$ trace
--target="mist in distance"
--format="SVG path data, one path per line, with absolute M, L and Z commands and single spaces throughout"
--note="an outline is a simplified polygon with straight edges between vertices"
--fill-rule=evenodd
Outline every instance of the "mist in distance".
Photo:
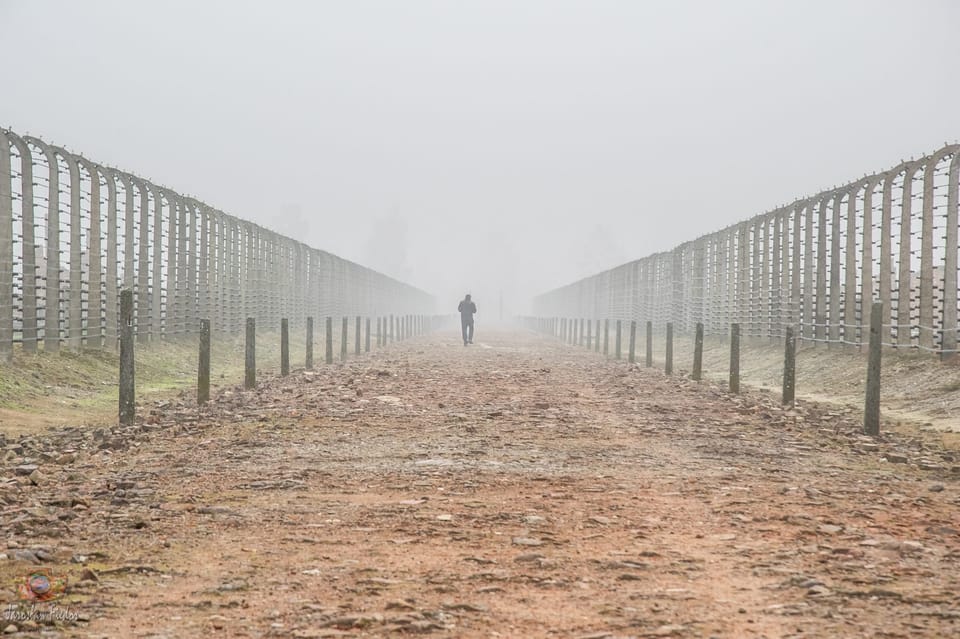
M 0 125 L 46 138 L 96 161 L 133 172 L 234 214 L 435 293 L 439 312 L 453 312 L 464 293 L 471 292 L 479 308 L 478 325 L 499 315 L 502 293 L 505 315 L 527 312 L 531 296 L 603 269 L 662 250 L 793 200 L 954 142 L 959 130 L 960 5 L 950 1 L 740 2 L 339 2 L 20 2 L 0 0 L 0 34 L 8 72 L 0 93 Z

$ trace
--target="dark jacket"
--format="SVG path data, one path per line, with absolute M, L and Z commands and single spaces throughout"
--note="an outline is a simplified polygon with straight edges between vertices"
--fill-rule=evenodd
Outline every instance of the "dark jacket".
M 460 312 L 462 321 L 472 321 L 474 315 L 477 311 L 476 304 L 471 300 L 469 301 L 465 299 L 458 304 L 458 311 Z

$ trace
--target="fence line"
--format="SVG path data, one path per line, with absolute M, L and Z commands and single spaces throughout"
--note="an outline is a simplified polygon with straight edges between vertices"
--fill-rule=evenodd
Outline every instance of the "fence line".
M 958 352 L 958 182 L 960 178 L 960 145 L 948 145 L 929 155 L 828 190 L 688 242 L 668 251 L 642 258 L 542 294 L 534 299 L 534 315 L 654 321 L 658 326 L 670 321 L 687 333 L 700 321 L 709 333 L 726 335 L 732 322 L 741 324 L 745 336 L 783 338 L 787 326 L 795 328 L 797 339 L 836 344 L 863 344 L 868 340 L 871 302 L 883 302 L 883 343 L 902 348 L 915 348 L 948 356 Z
M 39 139 L 0 128 L 0 291 L 0 357 L 10 359 L 15 342 L 31 353 L 42 343 L 44 350 L 117 347 L 120 288 L 134 291 L 134 331 L 138 342 L 199 332 L 199 318 L 210 318 L 213 331 L 240 333 L 248 316 L 267 326 L 279 326 L 282 316 L 300 324 L 307 317 L 432 313 L 435 300 L 424 292 L 372 270 L 241 219 L 129 173 L 101 165 Z

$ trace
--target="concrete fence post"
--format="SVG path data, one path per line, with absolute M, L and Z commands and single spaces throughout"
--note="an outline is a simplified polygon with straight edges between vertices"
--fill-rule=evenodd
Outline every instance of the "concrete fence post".
M 349 323 L 348 318 L 344 316 L 341 323 L 340 348 L 340 357 L 341 361 L 345 361 L 347 358 L 347 351 L 348 337 Z
M 637 326 L 637 322 L 632 319 L 630 327 L 629 348 L 628 359 L 629 363 L 634 363 L 635 361 L 636 338 Z
M 371 349 L 371 318 L 367 317 L 365 321 L 365 328 L 366 330 L 365 335 L 365 352 L 369 353 Z
M 603 350 L 604 357 L 609 355 L 609 338 L 610 320 L 605 318 L 604 323 Z

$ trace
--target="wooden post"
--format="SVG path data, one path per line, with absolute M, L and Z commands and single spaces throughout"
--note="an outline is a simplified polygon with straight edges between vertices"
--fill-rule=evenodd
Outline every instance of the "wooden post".
M 619 318 L 616 322 L 615 343 L 615 357 L 617 360 L 621 359 L 621 355 L 622 349 L 621 350 L 622 338 L 622 322 Z
M 333 341 L 332 318 L 328 316 L 326 319 L 325 334 L 325 360 L 326 364 L 333 364 Z
M 306 344 L 305 367 L 306 370 L 311 370 L 313 367 L 313 317 L 309 315 L 306 319 Z
M 671 375 L 673 371 L 673 322 L 667 322 L 666 327 L 666 338 L 665 361 L 665 372 L 667 375 Z
M 255 340 L 255 318 L 249 316 L 246 320 L 245 351 L 245 379 L 244 384 L 245 388 L 250 389 L 254 388 L 256 384 L 256 368 L 255 357 L 256 353 Z
M 703 323 L 698 322 L 696 326 L 694 356 L 692 376 L 692 379 L 696 381 L 701 381 L 702 377 L 702 358 L 703 352 L 704 330 Z
M 603 354 L 606 356 L 609 355 L 609 333 L 610 323 L 609 319 L 605 319 L 604 323 Z
M 371 318 L 367 317 L 365 321 L 366 334 L 365 335 L 365 352 L 369 353 L 371 349 Z
M 782 404 L 792 406 L 795 399 L 795 367 L 796 357 L 794 332 L 792 327 L 787 327 L 786 332 L 782 394 Z
M 732 323 L 731 328 L 730 356 L 729 377 L 729 389 L 731 393 L 740 393 L 740 323 Z
M 203 404 L 208 402 L 210 394 L 210 319 L 200 319 L 200 325 L 197 399 L 198 404 Z
M 133 293 L 131 289 L 125 289 L 121 292 L 120 317 L 120 360 L 119 383 L 119 422 L 123 425 L 133 424 L 135 419 L 135 369 L 133 328 Z
M 281 376 L 289 376 L 289 323 L 287 318 L 281 318 Z
M 652 321 L 648 320 L 646 323 L 646 342 L 645 363 L 646 367 L 652 367 L 652 348 L 653 344 L 652 329 Z
M 347 317 L 342 317 L 340 341 L 340 357 L 341 361 L 345 361 L 347 358 L 347 348 L 348 338 L 349 322 Z
M 629 363 L 635 363 L 636 332 L 637 326 L 636 320 L 632 320 L 631 323 L 629 343 L 629 348 L 628 359 Z
M 864 417 L 864 432 L 869 435 L 878 436 L 880 432 L 880 394 L 882 343 L 881 337 L 883 304 L 879 302 L 874 302 L 871 309 L 868 362 Z
M 361 352 L 361 342 L 362 332 L 361 317 L 356 315 L 355 324 L 355 355 L 359 356 Z

